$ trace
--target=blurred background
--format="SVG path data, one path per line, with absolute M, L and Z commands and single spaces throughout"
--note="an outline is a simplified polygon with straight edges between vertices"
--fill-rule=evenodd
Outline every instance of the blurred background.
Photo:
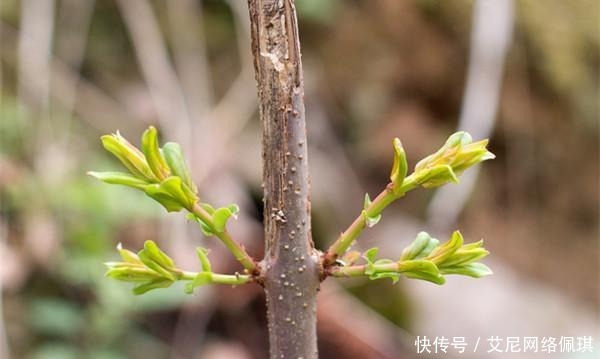
M 598 140 L 600 11 L 598 0 L 569 1 L 297 0 L 305 74 L 314 239 L 322 250 L 359 214 L 365 192 L 375 195 L 386 185 L 392 158 L 392 138 L 401 137 L 411 165 L 440 146 L 457 129 L 469 130 L 476 139 L 491 137 L 490 148 L 498 158 L 465 174 L 461 182 L 438 191 L 414 191 L 387 210 L 380 224 L 364 233 L 358 248 L 378 247 L 393 258 L 423 229 L 444 240 L 459 227 L 469 243 L 484 238 L 491 254 L 485 261 L 496 274 L 482 279 L 450 277 L 444 287 L 405 279 L 393 287 L 389 281 L 329 280 L 323 285 L 319 306 L 319 344 L 322 358 L 425 358 L 416 354 L 415 337 L 466 337 L 466 353 L 430 357 L 501 358 L 597 358 L 599 350 L 599 175 Z M 139 192 L 100 183 L 84 175 L 87 170 L 113 170 L 120 165 L 102 149 L 98 136 L 117 130 L 136 143 L 145 127 L 156 125 L 164 139 L 182 143 L 204 200 L 219 205 L 238 203 L 242 209 L 240 219 L 230 225 L 233 233 L 257 259 L 262 254 L 260 137 L 246 2 L 241 0 L 0 0 L 0 8 L 0 299 L 0 358 L 68 359 L 175 358 L 230 359 L 267 358 L 267 340 L 264 298 L 260 287 L 203 287 L 190 297 L 177 286 L 136 297 L 128 284 L 105 279 L 103 262 L 116 259 L 116 243 L 138 250 L 146 239 L 154 239 L 185 268 L 198 270 L 194 247 L 210 247 L 217 271 L 232 273 L 240 268 L 231 255 L 178 214 L 170 214 Z M 487 353 L 489 337 L 593 337 L 594 353 L 514 354 Z M 478 338 L 482 339 L 477 353 L 471 353 Z

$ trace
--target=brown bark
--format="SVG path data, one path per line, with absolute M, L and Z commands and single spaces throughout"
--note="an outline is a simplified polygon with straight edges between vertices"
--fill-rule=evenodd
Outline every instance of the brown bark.
M 260 114 L 262 126 L 262 147 L 264 190 L 265 257 L 261 263 L 268 309 L 270 352 L 271 358 L 307 358 L 317 358 L 316 320 L 316 298 L 319 285 L 319 256 L 312 243 L 310 220 L 309 179 L 307 156 L 303 81 L 296 13 L 293 0 L 248 0 L 251 25 L 252 47 L 258 89 Z

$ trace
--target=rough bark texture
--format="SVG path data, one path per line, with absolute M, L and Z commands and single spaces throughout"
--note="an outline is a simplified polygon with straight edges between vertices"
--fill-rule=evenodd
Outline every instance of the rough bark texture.
M 303 82 L 296 14 L 293 0 L 248 0 L 251 23 L 252 45 L 260 105 L 260 114 L 263 134 L 262 151 L 263 161 L 265 238 L 266 244 L 265 257 L 261 264 L 267 301 L 271 358 L 317 358 L 316 317 L 316 298 L 319 285 L 319 257 L 312 243 L 310 221 L 309 181 L 306 138 Z

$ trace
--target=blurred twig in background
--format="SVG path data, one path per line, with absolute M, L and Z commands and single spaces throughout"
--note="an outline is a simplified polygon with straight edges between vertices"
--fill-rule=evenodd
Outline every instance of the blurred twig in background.
M 487 138 L 492 137 L 502 86 L 502 77 L 505 60 L 511 41 L 514 18 L 512 0 L 491 1 L 477 0 L 474 7 L 469 64 L 458 129 L 467 131 L 477 138 Z M 448 232 L 456 222 L 473 189 L 479 173 L 479 166 L 464 174 L 459 185 L 440 188 L 432 199 L 427 210 L 427 223 L 441 233 Z
M 190 148 L 190 121 L 184 100 L 185 98 L 176 74 L 171 64 L 163 37 L 153 10 L 149 2 L 142 0 L 119 0 L 117 2 L 135 49 L 135 53 L 151 95 L 159 121 L 164 129 L 168 131 L 174 128 L 174 132 L 167 132 L 167 136 L 176 138 L 185 150 Z
M 4 291 L 4 286 L 3 273 L 0 271 L 0 357 L 9 358 L 9 352 L 8 341 L 5 326 L 4 305 L 3 301 Z M 5 249 L 7 241 L 8 229 L 3 219 L 0 219 L 0 259 L 4 256 Z M 0 109 L 3 105 L 3 94 L 1 90 L 3 89 L 2 62 L 0 58 Z M 0 210 L 5 210 L 4 205 L 3 197 L 0 193 Z M 4 168 L 4 159 L 0 157 L 0 166 Z M 2 37 L 2 28 L 0 25 L 0 40 Z M 0 132 L 0 141 L 4 140 L 3 136 Z
M 108 95 L 105 91 L 89 80 L 82 78 L 80 74 L 67 63 L 56 55 L 52 55 L 51 68 L 51 88 L 49 94 L 55 102 L 65 109 L 70 108 L 72 98 L 62 94 L 70 94 L 73 88 L 77 88 L 77 99 L 74 109 L 78 119 L 100 132 L 107 132 L 116 128 L 126 119 L 140 121 L 139 117 L 118 101 Z M 25 39 L 18 30 L 3 22 L 0 22 L 3 43 L 8 47 L 15 46 L 18 38 Z M 8 64 L 16 68 L 18 60 L 14 53 L 7 51 L 1 51 L 0 55 Z M 30 86 L 38 86 L 38 78 L 33 78 Z

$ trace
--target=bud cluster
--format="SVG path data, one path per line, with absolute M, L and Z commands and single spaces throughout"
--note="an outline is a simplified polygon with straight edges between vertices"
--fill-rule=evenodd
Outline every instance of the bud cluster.
M 192 181 L 179 144 L 171 142 L 166 143 L 163 147 L 159 148 L 156 129 L 151 126 L 144 133 L 141 140 L 141 151 L 121 136 L 118 131 L 114 134 L 102 136 L 101 140 L 105 149 L 112 153 L 128 169 L 130 173 L 118 172 L 88 172 L 88 174 L 110 184 L 121 184 L 141 190 L 158 202 L 169 212 L 177 212 L 184 208 L 191 210 L 198 199 L 196 186 Z

